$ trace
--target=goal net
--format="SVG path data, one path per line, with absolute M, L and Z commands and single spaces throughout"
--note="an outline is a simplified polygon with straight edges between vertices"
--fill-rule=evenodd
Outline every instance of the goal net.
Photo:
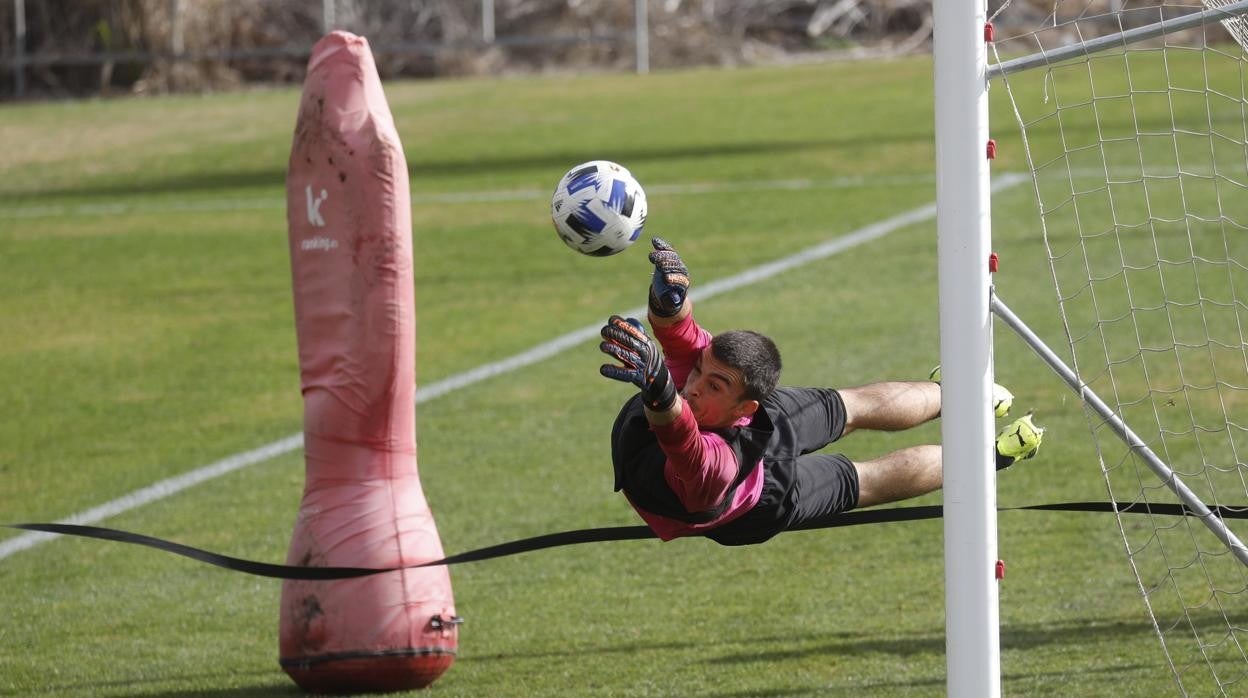
M 1019 126 L 1033 178 L 1046 248 L 1069 349 L 1069 367 L 1081 388 L 1102 400 L 1107 410 L 1086 409 L 1108 493 L 1118 505 L 1184 504 L 1203 516 L 1118 515 L 1118 527 L 1147 608 L 1180 691 L 1185 694 L 1238 694 L 1248 691 L 1248 554 L 1236 536 L 1248 535 L 1243 521 L 1218 517 L 1218 508 L 1248 505 L 1248 58 L 1243 47 L 1245 2 L 1170 3 L 1118 1 L 1062 2 L 1043 8 L 1017 0 L 996 11 L 997 39 L 990 49 L 992 89 L 1005 89 Z M 1013 30 L 1021 22 L 1031 22 L 1031 30 Z

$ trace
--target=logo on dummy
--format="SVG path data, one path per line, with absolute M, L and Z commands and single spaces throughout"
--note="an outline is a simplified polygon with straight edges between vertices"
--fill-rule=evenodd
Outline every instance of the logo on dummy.
M 338 241 L 330 238 L 320 236 L 301 241 L 301 249 L 308 251 L 312 251 L 316 250 L 327 251 L 338 248 Z
M 328 199 L 328 193 L 324 188 L 320 191 L 319 196 L 314 197 L 311 185 L 307 185 L 305 188 L 308 223 L 312 226 L 320 228 L 325 227 L 325 222 L 320 212 L 320 206 Z M 328 251 L 338 248 L 338 241 L 329 237 L 317 236 L 301 241 L 301 250 L 310 251 Z
M 305 186 L 307 210 L 307 215 L 309 224 L 316 227 L 325 227 L 325 222 L 320 213 L 320 206 L 328 197 L 328 192 L 323 188 L 318 196 L 314 198 L 311 185 Z

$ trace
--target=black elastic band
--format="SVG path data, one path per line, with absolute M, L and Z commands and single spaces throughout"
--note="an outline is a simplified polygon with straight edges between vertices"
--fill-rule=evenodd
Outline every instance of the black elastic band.
M 391 568 L 309 567 L 271 564 L 232 557 L 141 534 L 101 527 L 51 523 L 18 523 L 2 525 L 10 528 L 106 540 L 141 545 L 184 556 L 203 563 L 252 575 L 293 580 L 330 580 L 354 578 L 406 569 L 459 564 L 508 556 L 538 550 L 577 544 L 614 541 L 652 539 L 657 536 L 646 526 L 606 527 L 566 531 L 526 538 L 486 547 L 419 564 Z M 877 523 L 909 521 L 940 518 L 943 514 L 943 506 L 931 505 L 845 512 L 835 517 L 806 524 L 792 530 L 809 530 Z M 1110 502 L 1070 502 L 1064 503 L 1000 508 L 999 511 L 1052 511 L 1107 512 L 1177 516 L 1198 514 L 1184 505 L 1140 502 L 1125 504 Z M 1223 506 L 1209 507 L 1210 513 L 1224 519 L 1248 519 L 1248 506 Z
M 258 576 L 298 580 L 331 580 L 355 578 L 399 570 L 465 563 L 513 555 L 524 552 L 582 543 L 655 538 L 653 532 L 645 526 L 608 527 L 567 531 L 526 538 L 474 550 L 423 563 L 391 568 L 327 567 L 311 567 L 271 564 L 233 557 L 141 534 L 102 527 L 53 523 L 19 523 L 2 525 L 10 528 L 135 544 L 169 552 L 222 568 Z
M 1165 515 L 1166 516 L 1201 516 L 1186 505 L 1142 502 L 1129 503 L 1099 502 L 1072 502 L 1068 503 L 1026 506 L 1000 509 L 1003 510 L 1070 511 Z M 1210 514 L 1222 519 L 1248 519 L 1248 504 L 1243 505 L 1219 505 L 1208 507 Z
M 11 528 L 99 539 L 141 545 L 177 554 L 208 564 L 253 575 L 284 579 L 315 580 L 345 579 L 366 576 L 388 570 L 342 567 L 305 567 L 271 564 L 232 557 L 141 534 L 100 527 L 51 523 L 21 523 L 6 525 Z

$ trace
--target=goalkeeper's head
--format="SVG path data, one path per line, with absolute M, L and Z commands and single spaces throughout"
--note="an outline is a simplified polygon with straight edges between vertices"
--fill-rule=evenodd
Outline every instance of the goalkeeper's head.
M 752 415 L 777 386 L 781 370 L 780 353 L 772 340 L 758 332 L 738 330 L 717 335 L 703 352 L 686 382 L 682 395 L 701 427 L 713 429 L 733 426 L 742 418 Z

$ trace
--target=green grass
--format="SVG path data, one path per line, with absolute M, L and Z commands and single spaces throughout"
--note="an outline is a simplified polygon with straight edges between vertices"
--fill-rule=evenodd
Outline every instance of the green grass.
M 282 185 L 298 99 L 296 90 L 263 90 L 229 95 L 5 106 L 0 120 L 0 415 L 0 521 L 51 521 L 300 430 L 301 420 Z M 651 190 L 649 230 L 677 244 L 699 284 L 734 274 L 934 200 L 931 64 L 916 59 L 862 64 L 608 76 L 392 83 L 386 86 L 418 196 L 481 191 L 535 192 L 493 203 L 415 203 L 414 212 L 419 383 L 432 383 L 644 303 L 648 267 L 640 250 L 598 260 L 572 255 L 549 229 L 547 193 L 568 166 L 597 157 L 622 161 Z M 942 529 L 938 521 L 787 534 L 762 546 L 730 550 L 702 540 L 613 543 L 553 550 L 451 569 L 458 612 L 465 617 L 456 664 L 433 688 L 437 695 L 714 696 L 943 695 L 945 686 Z M 152 551 L 102 542 L 60 540 L 0 561 L 0 695 L 288 695 L 296 691 L 276 665 L 278 582 L 232 574 Z M 600 354 L 588 342 L 545 362 L 420 404 L 417 420 L 422 480 L 448 553 L 563 529 L 638 523 L 611 483 L 606 434 L 626 389 L 597 377 Z M 1001 589 L 1002 674 L 1006 695 L 1166 695 L 1174 685 L 1110 516 L 1018 512 L 1000 516 L 1000 553 L 1009 567 Z M 699 319 L 711 329 L 747 326 L 772 334 L 784 353 L 786 383 L 836 385 L 925 376 L 939 355 L 933 221 L 700 304 Z M 301 454 L 292 452 L 103 522 L 109 525 L 264 561 L 283 561 L 303 482 Z M 1016 338 L 998 331 L 997 375 L 1050 430 L 1040 457 L 999 477 L 1002 506 L 1104 498 L 1104 486 L 1079 404 Z M 993 199 L 999 288 L 1008 302 L 1056 347 L 1062 338 L 1030 188 L 1024 184 Z M 855 434 L 842 445 L 854 459 L 940 438 L 937 424 L 900 435 Z M 1005 104 L 996 103 L 1000 171 L 1024 167 Z M 810 179 L 810 188 L 757 190 L 758 182 Z M 692 182 L 726 187 L 709 193 L 661 193 Z

